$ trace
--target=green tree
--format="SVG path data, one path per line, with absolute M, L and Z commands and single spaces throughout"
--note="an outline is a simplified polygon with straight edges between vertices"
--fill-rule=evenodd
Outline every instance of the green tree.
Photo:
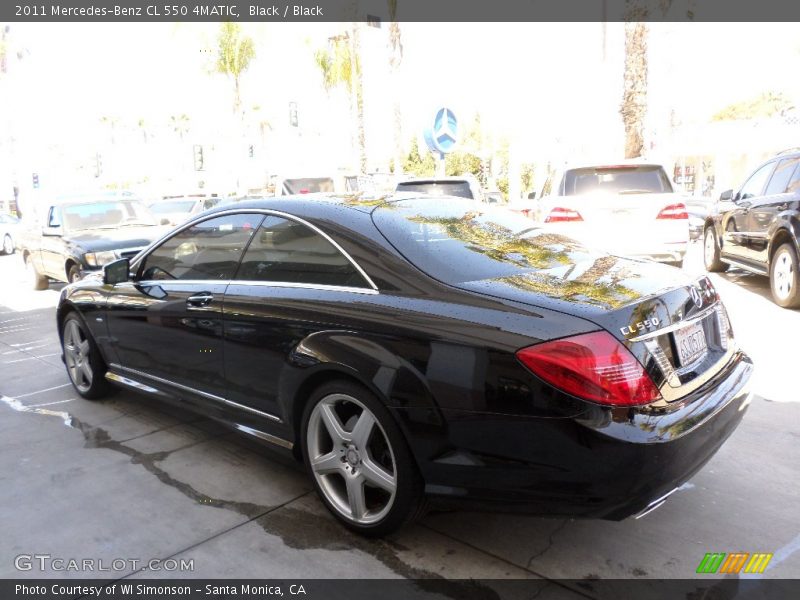
M 768 117 L 778 114 L 794 106 L 792 101 L 784 94 L 780 92 L 765 92 L 755 97 L 730 104 L 713 115 L 712 121 L 720 121 L 761 118 Z
M 410 150 L 405 159 L 403 165 L 403 172 L 421 177 L 429 177 L 435 175 L 435 161 L 433 155 L 429 152 L 425 152 L 424 157 L 420 152 L 416 136 L 412 141 Z
M 222 22 L 220 26 L 217 39 L 218 45 L 216 68 L 218 72 L 225 75 L 233 81 L 234 91 L 234 100 L 233 107 L 234 113 L 239 113 L 241 108 L 240 77 L 248 68 L 255 56 L 255 46 L 252 38 L 243 34 L 240 25 L 234 22 Z

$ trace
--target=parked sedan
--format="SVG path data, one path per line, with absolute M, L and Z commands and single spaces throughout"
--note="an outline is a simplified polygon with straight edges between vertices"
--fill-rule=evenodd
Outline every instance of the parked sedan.
M 3 254 L 9 255 L 14 253 L 16 246 L 16 242 L 21 225 L 18 217 L 7 213 L 0 213 L 0 248 Z
M 588 245 L 606 250 L 611 253 L 631 257 L 641 257 L 681 266 L 688 247 L 690 233 L 689 218 L 684 199 L 676 192 L 662 165 L 637 159 L 611 163 L 570 166 L 547 180 L 537 203 L 536 218 L 548 229 L 574 238 Z
M 132 260 L 122 259 L 105 266 L 103 279 L 86 279 L 63 289 L 56 316 L 67 370 L 78 395 L 101 399 L 113 384 L 192 408 L 303 460 L 322 502 L 343 524 L 363 534 L 382 535 L 416 518 L 429 501 L 521 509 L 540 514 L 620 519 L 654 509 L 712 457 L 741 420 L 749 401 L 750 359 L 736 346 L 725 310 L 708 278 L 691 279 L 671 267 L 595 253 L 562 236 L 532 228 L 529 220 L 492 205 L 459 198 L 406 197 L 388 200 L 300 197 L 256 200 L 213 209 L 163 237 Z
M 737 191 L 727 190 L 722 193 L 715 209 L 706 219 L 704 233 L 704 256 L 706 269 L 711 272 L 726 271 L 730 265 L 769 277 L 772 296 L 775 303 L 785 308 L 800 308 L 800 243 L 798 239 L 798 222 L 800 218 L 800 151 L 790 151 L 782 153 L 758 167 Z

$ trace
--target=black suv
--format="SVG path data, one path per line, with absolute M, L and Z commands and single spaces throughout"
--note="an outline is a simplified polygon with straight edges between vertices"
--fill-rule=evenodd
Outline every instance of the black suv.
M 706 269 L 711 272 L 723 272 L 731 265 L 759 274 L 769 276 L 773 300 L 780 306 L 790 308 L 800 307 L 800 279 L 798 275 L 798 265 L 800 225 L 800 149 L 794 149 L 780 154 L 758 167 L 737 191 L 727 190 L 721 194 L 716 209 L 706 221 L 704 232 L 704 260 Z

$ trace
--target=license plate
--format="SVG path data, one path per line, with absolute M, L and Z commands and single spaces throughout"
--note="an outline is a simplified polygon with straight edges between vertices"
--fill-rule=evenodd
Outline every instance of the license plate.
M 675 331 L 674 336 L 678 354 L 679 366 L 685 366 L 692 363 L 702 355 L 707 349 L 707 343 L 702 324 L 693 324 Z

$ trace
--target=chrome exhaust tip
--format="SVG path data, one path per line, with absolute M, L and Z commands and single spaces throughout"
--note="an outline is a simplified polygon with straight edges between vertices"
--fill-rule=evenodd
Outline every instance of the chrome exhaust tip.
M 634 520 L 638 520 L 654 511 L 663 505 L 669 497 L 680 489 L 680 486 L 674 488 L 662 496 L 654 500 L 650 503 L 641 511 L 634 516 Z

